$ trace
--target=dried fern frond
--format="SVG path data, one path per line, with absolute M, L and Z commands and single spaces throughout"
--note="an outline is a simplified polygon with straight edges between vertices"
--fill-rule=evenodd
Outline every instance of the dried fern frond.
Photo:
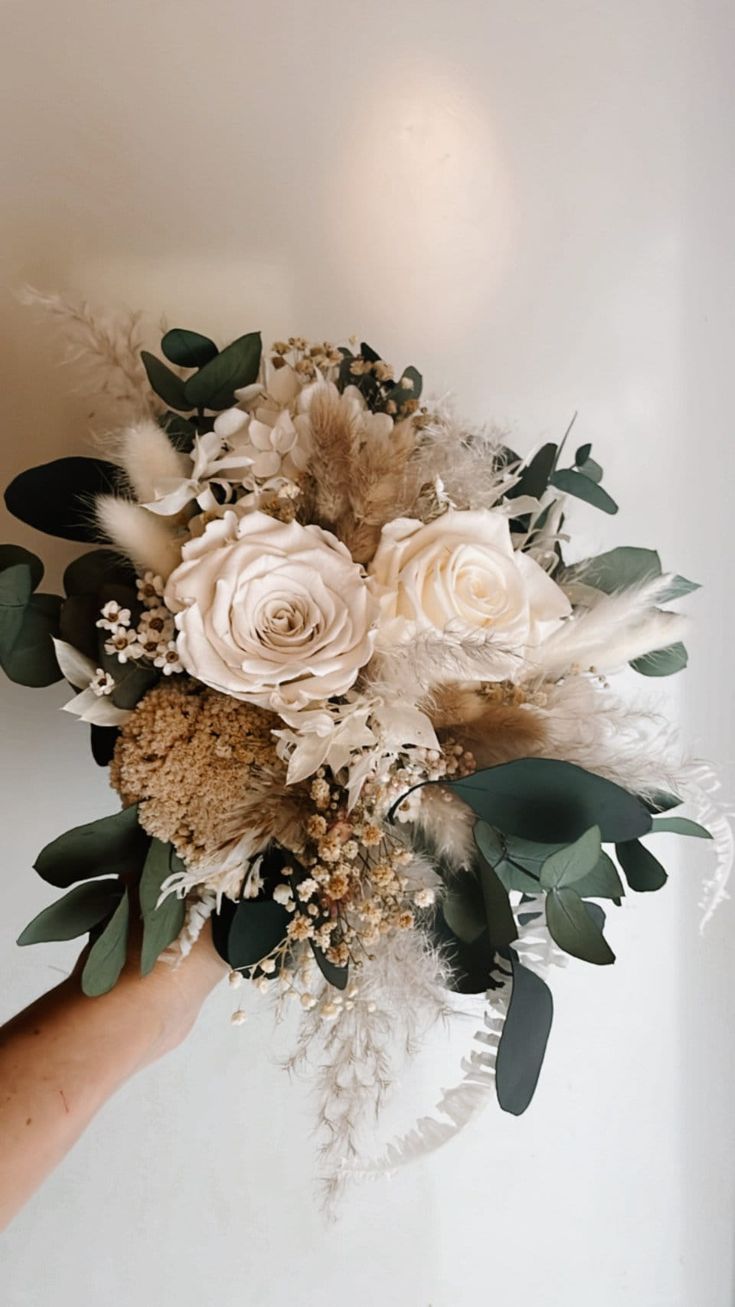
M 43 310 L 59 327 L 67 339 L 66 363 L 79 365 L 84 371 L 85 394 L 92 393 L 113 403 L 123 417 L 132 420 L 161 411 L 164 405 L 151 393 L 140 357 L 142 341 L 140 312 L 122 311 L 113 317 L 104 317 L 82 300 L 78 302 L 59 293 L 45 293 L 27 285 L 19 294 L 20 303 Z

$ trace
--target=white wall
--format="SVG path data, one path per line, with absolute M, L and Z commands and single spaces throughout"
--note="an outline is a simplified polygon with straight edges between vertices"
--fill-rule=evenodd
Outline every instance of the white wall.
M 11 299 L 19 283 L 79 290 L 98 303 L 122 301 L 220 335 L 261 326 L 266 334 L 366 334 L 391 358 L 419 363 L 436 391 L 456 390 L 465 412 L 510 421 L 520 444 L 560 434 L 574 409 L 623 505 L 614 523 L 584 512 L 577 519 L 590 548 L 617 542 L 660 546 L 667 563 L 707 584 L 693 602 L 692 669 L 673 693 L 695 749 L 721 760 L 735 794 L 731 655 L 733 258 L 733 9 L 722 0 L 453 0 L 251 4 L 242 0 L 4 1 L 0 81 L 4 200 L 1 222 L 3 481 L 26 464 L 84 448 L 90 410 L 73 371 L 58 370 L 54 338 Z M 726 904 L 703 939 L 697 932 L 703 851 L 687 847 L 664 894 L 626 906 L 611 930 L 619 964 L 610 971 L 573 966 L 555 982 L 558 1014 L 542 1082 L 531 1111 L 518 1121 L 491 1110 L 455 1144 L 393 1181 L 353 1192 L 337 1227 L 325 1227 L 314 1205 L 308 1093 L 271 1063 L 266 1018 L 232 1030 L 228 992 L 217 993 L 186 1046 L 123 1090 L 7 1235 L 1 1276 L 5 1306 L 196 1306 L 467 1307 L 480 1301 L 560 1307 L 721 1307 L 733 1302 L 733 909 Z M 54 712 L 64 693 L 2 687 L 3 896 L 4 1015 L 54 982 L 74 952 L 60 946 L 16 952 L 13 938 L 49 895 L 29 867 L 40 846 L 60 830 L 114 806 L 78 727 Z M 462 1047 L 437 1036 L 410 1090 L 418 1113 L 449 1083 Z M 53 580 L 68 550 L 4 519 L 0 533 L 46 551 Z

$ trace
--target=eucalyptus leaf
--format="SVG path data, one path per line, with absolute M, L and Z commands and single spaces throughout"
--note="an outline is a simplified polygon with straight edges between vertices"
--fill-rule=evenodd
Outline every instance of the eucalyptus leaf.
M 665 832 L 711 840 L 713 838 L 712 834 L 707 828 L 687 818 L 674 816 L 667 818 L 653 818 L 651 833 L 661 833 Z
M 285 939 L 290 916 L 286 909 L 272 899 L 253 900 L 247 899 L 230 905 L 223 902 L 222 909 L 213 920 L 213 937 L 218 951 L 233 969 L 241 969 L 253 967 L 265 957 Z
M 591 827 L 576 841 L 551 855 L 544 863 L 541 869 L 540 882 L 544 889 L 562 888 L 581 880 L 595 868 L 601 857 L 601 847 L 600 828 L 596 825 Z
M 575 466 L 579 467 L 585 463 L 590 458 L 592 447 L 591 443 L 586 443 L 577 448 L 575 455 Z
M 688 656 L 687 651 L 683 643 L 677 642 L 665 648 L 652 652 L 634 660 L 629 665 L 643 676 L 660 677 L 674 674 L 684 669 L 688 663 Z
M 512 987 L 509 1005 L 498 1046 L 495 1072 L 497 1094 L 500 1108 L 516 1116 L 525 1112 L 533 1097 L 543 1062 L 553 1017 L 553 999 L 549 988 L 541 978 L 522 964 L 511 949 Z
M 649 850 L 638 840 L 616 843 L 616 854 L 631 889 L 638 892 L 653 892 L 661 889 L 668 879 L 665 869 Z
M 64 572 L 63 583 L 67 596 L 96 596 L 102 586 L 110 582 L 129 586 L 135 584 L 135 573 L 131 565 L 123 560 L 118 553 L 110 549 L 100 548 L 85 553 L 70 563 Z
M 496 874 L 507 891 L 513 890 L 532 895 L 537 895 L 541 892 L 541 888 L 538 877 L 533 875 L 510 860 L 503 860 L 494 866 Z
M 477 875 L 474 869 L 469 869 L 454 874 L 448 884 L 442 899 L 443 913 L 448 926 L 455 936 L 464 943 L 472 943 L 487 929 L 484 895 Z
M 109 765 L 114 755 L 115 746 L 120 733 L 118 728 L 91 724 L 90 731 L 90 742 L 92 754 L 95 762 L 100 766 L 105 767 Z
M 143 866 L 149 842 L 149 838 L 139 825 L 137 819 L 137 805 L 133 805 L 113 814 L 69 830 L 44 847 L 33 865 L 41 878 L 59 888 L 66 888 L 78 881 L 87 880 L 103 874 L 119 875 L 138 872 Z
M 348 984 L 349 969 L 345 966 L 338 966 L 329 961 L 323 951 L 316 946 L 313 941 L 310 941 L 313 954 L 320 971 L 328 983 L 339 990 L 344 990 Z
M 528 464 L 521 470 L 519 480 L 507 493 L 507 498 L 511 499 L 527 495 L 535 499 L 540 499 L 546 490 L 554 467 L 558 446 L 553 443 L 545 443 L 536 453 Z
M 185 406 L 174 404 L 170 407 L 204 408 L 219 410 L 232 406 L 235 402 L 235 390 L 251 384 L 257 380 L 260 364 L 262 345 L 260 333 L 256 332 L 241 336 L 226 347 L 186 381 L 184 388 L 186 402 Z
M 0 575 L 0 663 L 4 663 L 5 658 L 9 657 L 22 629 L 25 612 L 32 593 L 32 575 L 30 565 L 21 562 L 7 567 Z
M 120 488 L 122 473 L 113 463 L 98 458 L 66 457 L 24 471 L 13 480 L 5 493 L 5 502 L 9 511 L 21 521 L 45 533 L 68 540 L 98 543 L 99 531 L 93 511 L 94 498 L 99 494 L 114 493 Z
M 17 942 L 21 946 L 43 942 L 68 940 L 86 933 L 98 924 L 114 910 L 124 891 L 119 880 L 107 879 L 87 882 L 76 886 L 58 900 L 44 909 L 25 927 Z
M 598 484 L 580 472 L 573 469 L 561 469 L 556 471 L 551 475 L 550 482 L 555 488 L 582 500 L 591 505 L 609 514 L 614 514 L 618 512 L 618 506 L 608 493 Z
M 98 596 L 94 593 L 69 594 L 64 601 L 60 610 L 59 631 L 62 639 L 99 665 L 98 659 L 100 639 L 100 632 L 96 625 L 102 606 Z
M 9 568 L 21 564 L 25 565 L 30 569 L 31 577 L 31 589 L 35 590 L 41 582 L 44 574 L 44 566 L 42 561 L 30 551 L 14 544 L 0 545 L 0 573 L 4 572 Z
M 173 328 L 166 332 L 161 341 L 161 349 L 165 357 L 176 365 L 188 368 L 200 368 L 218 354 L 218 347 L 210 338 L 197 332 L 179 328 Z
M 581 474 L 597 484 L 601 482 L 603 475 L 603 468 L 594 460 L 590 458 L 577 466 L 576 470 Z
M 494 829 L 486 822 L 479 821 L 474 824 L 473 833 L 475 842 L 479 850 L 488 863 L 494 867 L 503 860 L 505 853 L 505 843 Z
M 184 381 L 164 363 L 154 355 L 144 350 L 140 355 L 152 390 L 164 401 L 169 408 L 180 411 L 188 411 L 194 406 L 187 398 Z
M 636 838 L 651 829 L 651 815 L 641 800 L 609 781 L 572 764 L 552 759 L 528 758 L 481 770 L 462 778 L 442 782 L 470 806 L 478 817 L 504 834 L 550 844 L 566 844 L 574 841 L 593 825 L 599 826 L 603 843 Z M 394 811 L 405 795 L 394 806 Z
M 479 876 L 484 902 L 488 933 L 491 945 L 496 950 L 504 950 L 519 937 L 507 891 L 497 873 L 482 857 L 479 866 Z
M 593 898 L 598 897 L 616 900 L 624 897 L 625 891 L 614 863 L 607 853 L 602 852 L 597 863 L 590 873 L 582 878 L 574 884 L 575 891 L 583 898 L 589 897 Z
M 143 923 L 143 936 L 140 966 L 142 976 L 148 974 L 152 969 L 158 957 L 179 935 L 184 923 L 186 912 L 185 901 L 172 892 L 167 894 L 159 906 L 159 899 L 163 883 L 171 873 L 171 845 L 152 837 L 144 864 L 139 887 L 139 900 Z
M 6 649 L 0 653 L 0 661 L 7 676 L 17 684 L 35 688 L 48 686 L 62 679 L 52 640 L 60 634 L 59 619 L 62 601 L 60 597 L 46 594 L 33 594 L 23 613 L 20 628 L 10 649 Z
M 456 936 L 446 921 L 442 904 L 435 913 L 432 928 L 432 941 L 440 949 L 448 964 L 451 972 L 450 988 L 455 992 L 466 994 L 484 993 L 491 986 L 491 975 L 495 962 L 495 955 L 486 929 L 470 943 L 463 941 Z
M 83 970 L 81 983 L 84 994 L 90 997 L 100 996 L 113 988 L 118 979 L 126 960 L 130 910 L 128 893 L 125 891 L 107 925 L 92 945 Z
M 614 962 L 615 956 L 587 908 L 575 890 L 569 887 L 550 890 L 546 898 L 546 913 L 547 925 L 552 938 L 564 952 L 595 965 L 608 965 Z
M 658 596 L 660 602 L 669 602 L 685 596 L 701 588 L 700 583 L 690 581 L 679 575 L 673 575 L 668 585 Z

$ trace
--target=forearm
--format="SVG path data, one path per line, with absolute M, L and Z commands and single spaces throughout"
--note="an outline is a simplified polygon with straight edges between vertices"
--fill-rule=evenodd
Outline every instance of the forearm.
M 128 967 L 115 988 L 100 998 L 86 998 L 81 991 L 78 976 L 74 975 L 19 1014 L 0 1031 L 0 1229 L 4 1227 L 70 1149 L 102 1105 L 126 1079 L 179 1042 L 189 1030 L 206 995 L 224 972 L 210 945 L 203 942 L 176 970 L 159 962 L 149 976 L 141 979 L 136 966 Z

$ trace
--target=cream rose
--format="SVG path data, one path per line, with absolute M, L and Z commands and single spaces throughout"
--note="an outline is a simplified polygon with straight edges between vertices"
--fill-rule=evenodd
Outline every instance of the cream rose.
M 513 549 L 507 517 L 495 511 L 450 511 L 428 524 L 404 517 L 386 525 L 370 568 L 370 585 L 380 604 L 379 648 L 406 643 L 419 633 L 431 630 L 447 634 L 486 633 L 498 647 L 488 679 L 505 679 L 517 675 L 532 652 L 572 610 L 562 590 L 531 557 Z
M 295 707 L 347 692 L 373 651 L 376 608 L 363 575 L 343 544 L 317 525 L 284 524 L 259 511 L 241 517 L 231 512 L 208 524 L 202 536 L 184 545 L 182 562 L 169 577 L 164 601 L 176 615 L 178 655 L 185 669 L 200 681 L 233 697 L 270 708 Z

